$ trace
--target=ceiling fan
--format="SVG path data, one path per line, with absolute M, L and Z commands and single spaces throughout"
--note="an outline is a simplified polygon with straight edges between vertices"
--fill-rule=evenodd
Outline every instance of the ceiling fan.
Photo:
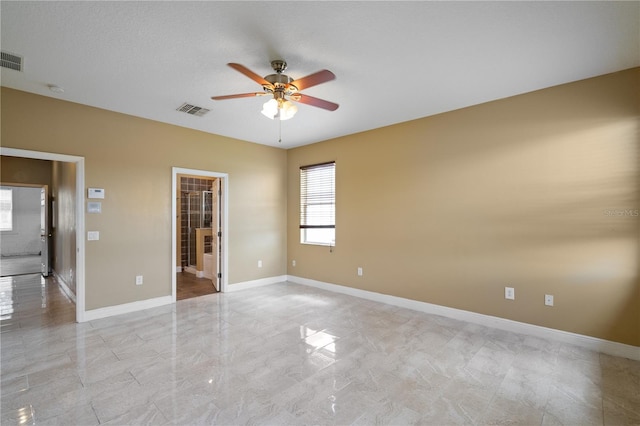
M 290 101 L 298 102 L 331 111 L 335 111 L 339 106 L 338 104 L 300 93 L 301 90 L 335 79 L 335 75 L 330 70 L 322 70 L 296 80 L 283 73 L 287 67 L 287 63 L 283 60 L 273 60 L 271 65 L 275 73 L 262 77 L 240 64 L 229 62 L 229 66 L 253 80 L 263 87 L 263 92 L 255 92 L 211 97 L 215 100 L 222 100 L 238 98 L 272 95 L 271 99 L 263 105 L 262 113 L 269 118 L 274 119 L 286 120 L 294 116 L 298 107 Z

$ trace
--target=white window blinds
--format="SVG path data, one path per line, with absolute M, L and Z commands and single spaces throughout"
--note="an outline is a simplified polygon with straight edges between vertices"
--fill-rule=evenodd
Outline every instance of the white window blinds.
M 333 244 L 335 240 L 335 162 L 300 167 L 300 218 L 301 242 L 311 244 Z
M 13 228 L 13 193 L 11 189 L 2 188 L 0 191 L 0 231 L 11 231 Z

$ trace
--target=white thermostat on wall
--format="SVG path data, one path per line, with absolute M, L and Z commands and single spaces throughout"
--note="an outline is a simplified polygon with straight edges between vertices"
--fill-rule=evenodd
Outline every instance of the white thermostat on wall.
M 91 199 L 104 199 L 105 197 L 105 192 L 103 188 L 88 188 L 88 198 Z

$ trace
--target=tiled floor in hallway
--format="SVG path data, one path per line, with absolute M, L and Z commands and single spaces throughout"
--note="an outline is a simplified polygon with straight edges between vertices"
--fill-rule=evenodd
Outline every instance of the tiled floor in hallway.
M 1 425 L 43 424 L 74 425 L 163 425 L 262 424 L 281 425 L 464 424 L 587 425 L 640 424 L 640 363 L 554 342 L 493 329 L 307 287 L 284 283 L 238 292 L 202 296 L 159 308 L 78 324 L 74 323 L 74 306 L 57 287 L 53 279 L 43 280 L 36 274 L 2 279 L 1 388 Z

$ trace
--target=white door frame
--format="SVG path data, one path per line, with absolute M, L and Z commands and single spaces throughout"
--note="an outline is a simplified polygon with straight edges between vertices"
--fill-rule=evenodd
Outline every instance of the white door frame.
M 176 303 L 177 253 L 177 207 L 178 181 L 177 177 L 182 174 L 209 177 L 221 178 L 222 195 L 218 202 L 221 203 L 222 221 L 222 248 L 221 271 L 222 276 L 220 292 L 226 292 L 228 281 L 228 205 L 229 189 L 228 174 L 224 173 L 183 168 L 176 167 L 172 167 L 172 189 L 171 193 L 172 217 L 171 241 L 172 239 L 171 252 L 172 290 L 172 301 Z
M 85 318 L 85 241 L 84 237 L 85 231 L 84 202 L 84 183 L 85 179 L 84 164 L 84 157 L 28 150 L 0 147 L 0 155 L 11 157 L 19 157 L 44 160 L 76 163 L 76 209 L 75 213 L 76 235 L 76 322 L 84 322 Z

